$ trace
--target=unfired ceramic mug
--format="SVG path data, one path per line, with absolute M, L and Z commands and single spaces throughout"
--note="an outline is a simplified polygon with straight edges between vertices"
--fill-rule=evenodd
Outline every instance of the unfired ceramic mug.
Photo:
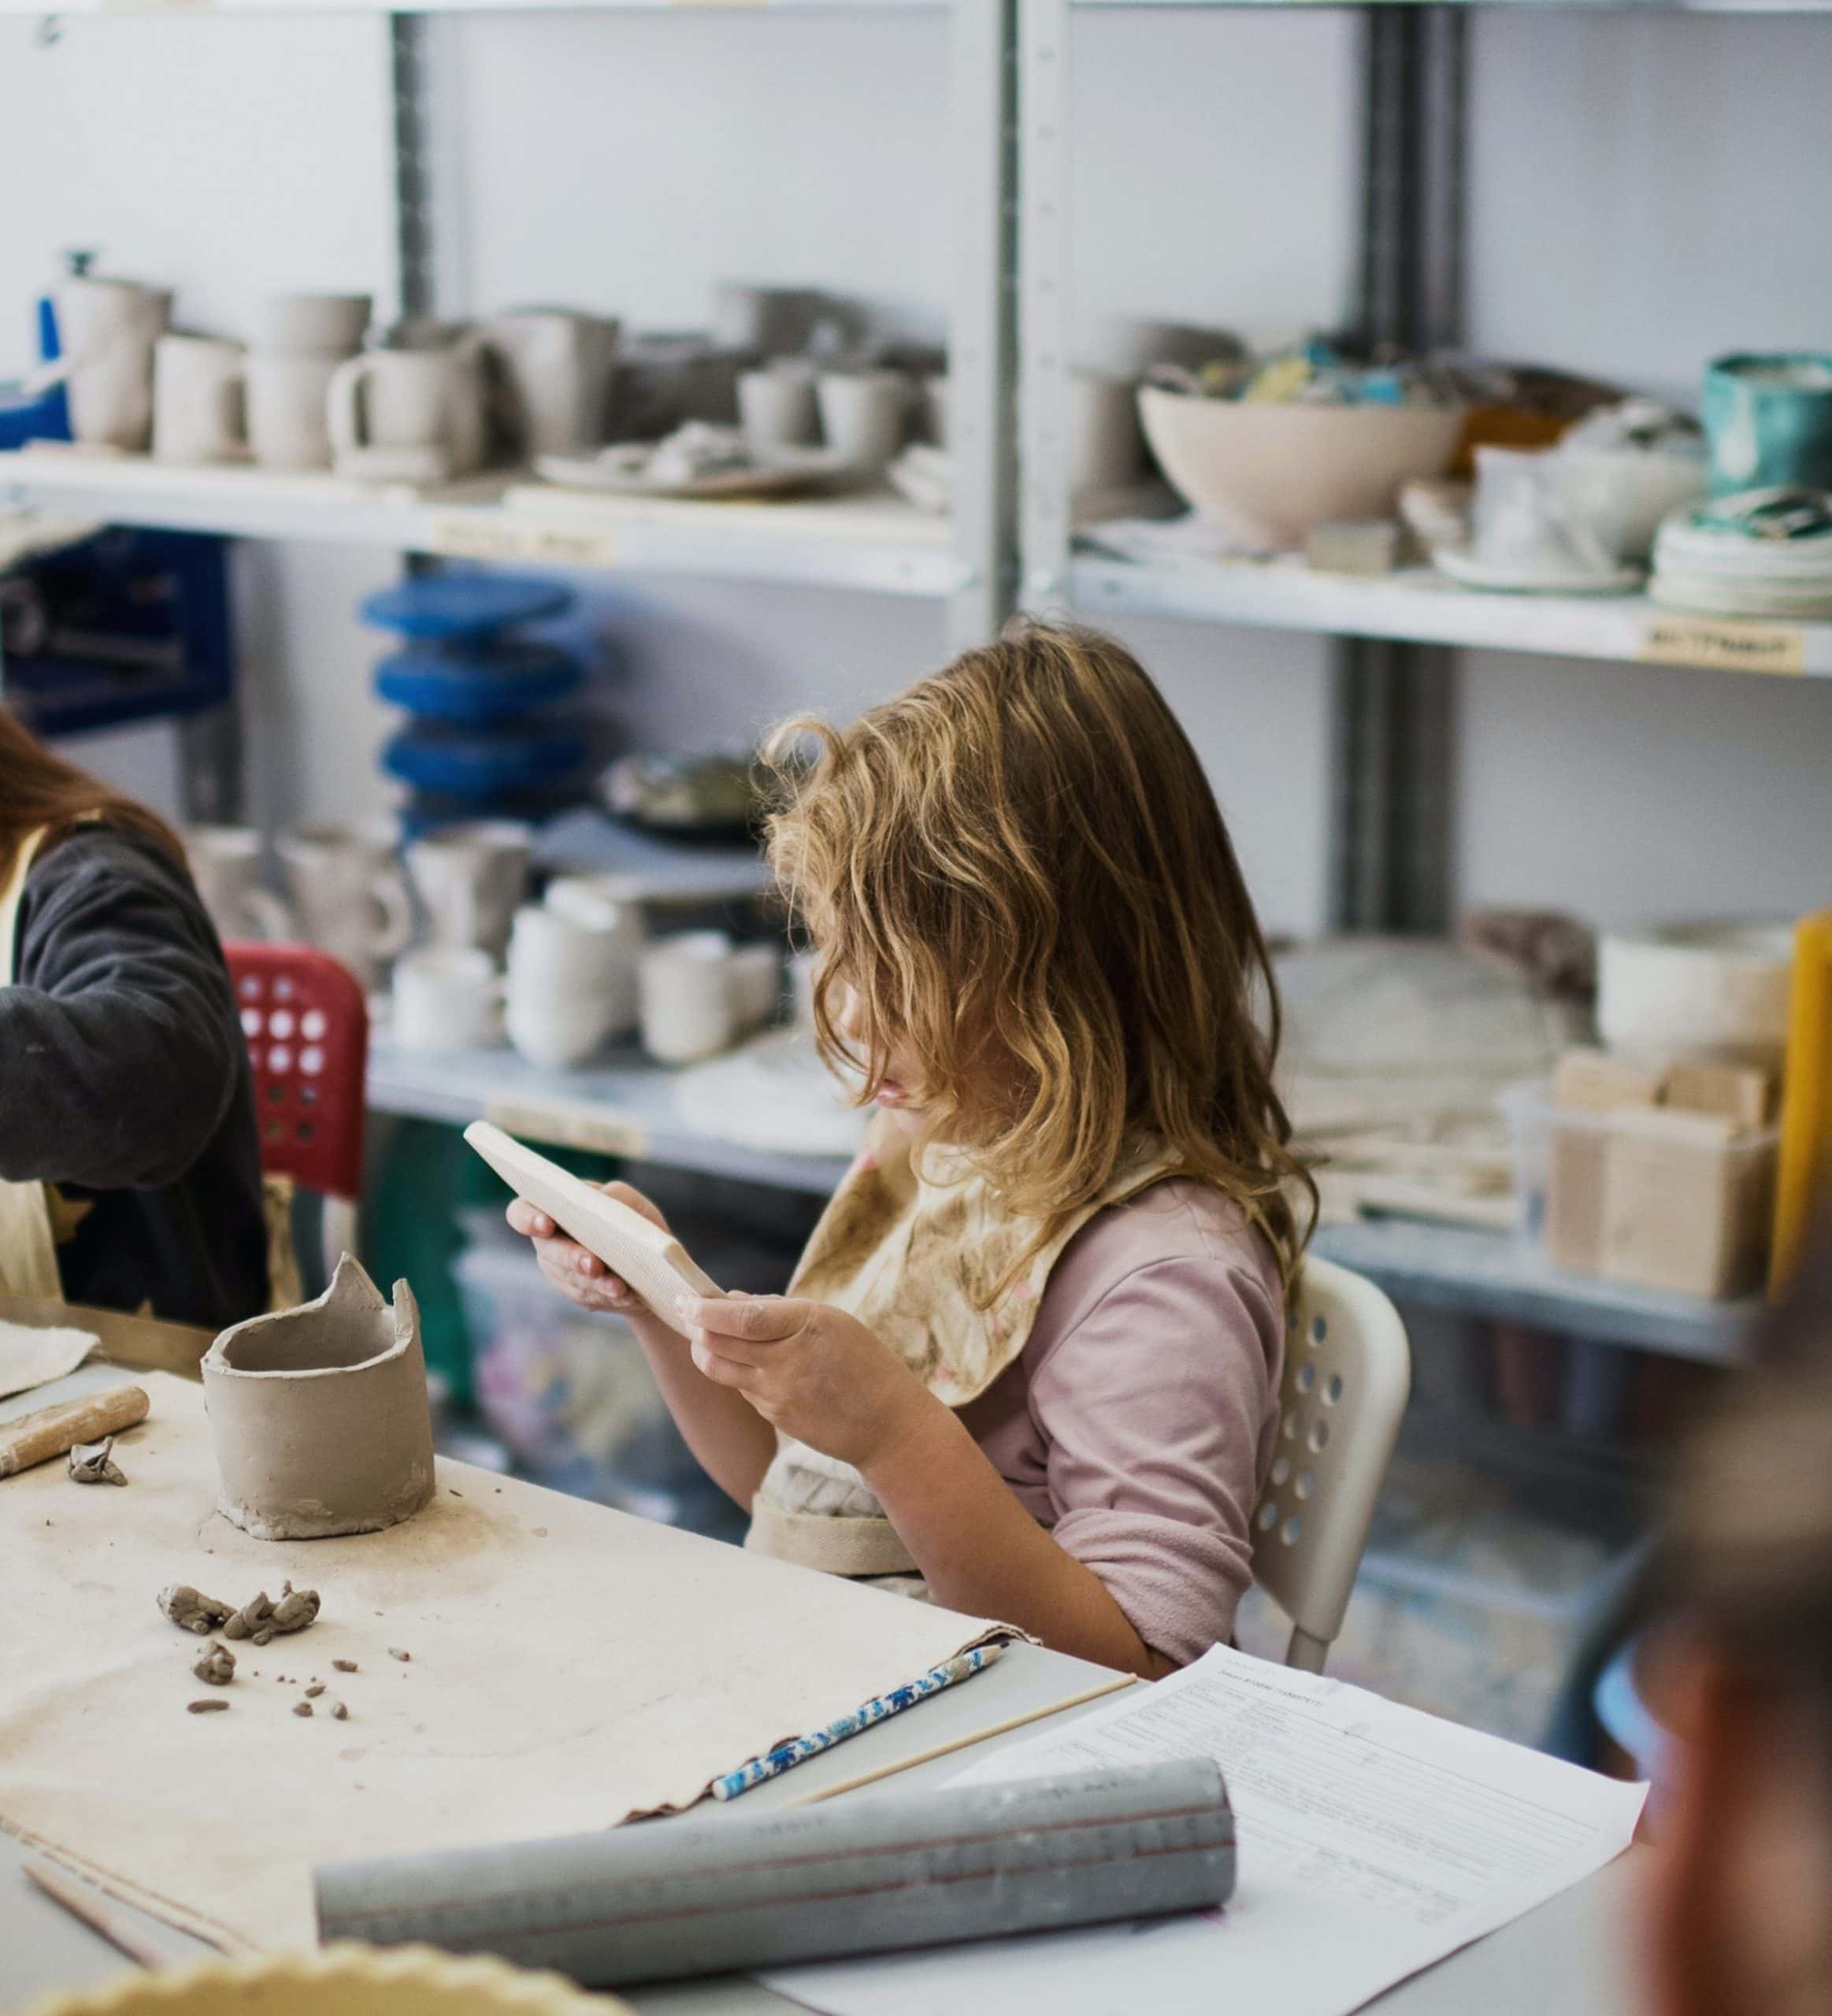
M 507 428 L 515 453 L 525 461 L 540 455 L 573 454 L 596 448 L 605 437 L 611 384 L 617 361 L 620 324 L 617 321 L 566 310 L 528 309 L 493 317 L 485 326 L 483 335 L 499 373 Z
M 264 305 L 260 321 L 260 346 L 263 350 L 343 358 L 354 354 L 361 347 L 371 318 L 372 300 L 369 295 L 325 293 L 291 293 L 270 297 Z
M 407 870 L 425 915 L 429 943 L 439 947 L 480 947 L 493 958 L 501 958 L 506 947 L 513 917 L 525 896 L 533 833 L 519 822 L 484 821 L 445 826 L 413 842 L 405 852 Z
M 62 355 L 29 380 L 35 388 L 62 381 L 67 386 L 72 435 L 78 442 L 138 451 L 147 448 L 153 421 L 153 347 L 169 323 L 172 293 L 126 281 L 83 276 L 66 280 L 54 291 L 56 316 Z
M 160 336 L 154 346 L 153 455 L 158 461 L 180 465 L 200 465 L 243 460 L 247 454 L 243 384 L 246 351 L 239 343 L 204 336 L 170 333 Z
M 701 930 L 658 940 L 643 955 L 640 969 L 642 1041 L 651 1055 L 667 1064 L 688 1064 L 715 1054 L 731 1046 L 739 1028 L 733 996 L 731 942 L 721 932 Z
M 406 480 L 437 480 L 477 470 L 485 459 L 485 406 L 482 338 L 474 335 L 436 349 L 371 350 L 340 365 L 331 380 L 328 398 L 329 431 L 336 465 L 353 473 L 399 476 Z
M 868 470 L 882 469 L 896 455 L 903 443 L 908 417 L 910 382 L 906 374 L 891 369 L 822 372 L 817 380 L 818 404 L 825 441 L 852 467 Z
M 199 825 L 186 827 L 182 836 L 191 877 L 221 938 L 226 940 L 253 937 L 283 942 L 292 938 L 297 928 L 289 905 L 262 884 L 265 847 L 261 835 L 251 827 Z
M 340 360 L 336 355 L 302 351 L 262 350 L 250 352 L 246 361 L 247 424 L 250 447 L 255 461 L 264 467 L 295 470 L 329 468 L 332 458 L 328 417 L 328 392 Z
M 484 1046 L 495 1040 L 503 986 L 489 954 L 475 947 L 435 945 L 406 952 L 395 962 L 391 980 L 391 1037 L 397 1047 L 423 1054 L 452 1054 Z
M 747 445 L 754 455 L 811 445 L 818 441 L 820 428 L 814 368 L 800 359 L 782 359 L 768 366 L 741 374 L 736 389 L 740 421 Z
M 276 848 L 307 939 L 347 965 L 367 993 L 379 987 L 386 965 L 408 943 L 413 915 L 406 884 L 395 859 L 391 823 L 381 819 L 355 825 L 324 824 L 295 827 L 282 836 Z

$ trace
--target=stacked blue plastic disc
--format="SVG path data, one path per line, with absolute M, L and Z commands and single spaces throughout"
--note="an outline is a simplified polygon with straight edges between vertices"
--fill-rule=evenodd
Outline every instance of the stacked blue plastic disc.
M 360 613 L 369 624 L 397 632 L 402 643 L 376 665 L 374 682 L 380 698 L 406 711 L 409 719 L 385 745 L 383 766 L 413 793 L 402 818 L 409 835 L 451 821 L 486 817 L 537 817 L 580 799 L 595 769 L 592 726 L 566 706 L 586 682 L 587 666 L 578 654 L 561 645 L 518 634 L 527 626 L 566 616 L 575 599 L 569 588 L 554 582 L 495 574 L 448 573 L 413 576 L 366 599 Z

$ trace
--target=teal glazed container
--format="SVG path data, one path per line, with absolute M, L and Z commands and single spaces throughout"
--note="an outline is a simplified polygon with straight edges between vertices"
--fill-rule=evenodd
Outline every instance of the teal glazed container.
M 1715 360 L 1706 369 L 1703 419 L 1709 448 L 1711 491 L 1719 495 L 1746 489 L 1792 486 L 1832 491 L 1832 357 L 1815 353 L 1736 354 Z

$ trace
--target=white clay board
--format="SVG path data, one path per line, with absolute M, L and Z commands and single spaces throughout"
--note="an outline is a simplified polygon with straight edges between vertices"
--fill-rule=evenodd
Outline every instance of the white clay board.
M 653 1314 L 681 1335 L 687 1332 L 673 1306 L 682 1292 L 703 1297 L 718 1297 L 723 1292 L 690 1258 L 677 1240 L 629 1207 L 585 1183 L 488 1121 L 476 1121 L 466 1127 L 464 1139 L 524 1199 L 543 1212 L 629 1284 Z

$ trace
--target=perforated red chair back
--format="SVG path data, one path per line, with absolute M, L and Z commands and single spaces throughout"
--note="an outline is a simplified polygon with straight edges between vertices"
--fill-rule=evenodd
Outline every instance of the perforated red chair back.
M 263 1171 L 290 1177 L 300 1186 L 347 1201 L 358 1198 L 362 1184 L 368 1018 L 363 992 L 352 973 L 330 955 L 303 945 L 238 941 L 224 945 L 253 1068 Z

